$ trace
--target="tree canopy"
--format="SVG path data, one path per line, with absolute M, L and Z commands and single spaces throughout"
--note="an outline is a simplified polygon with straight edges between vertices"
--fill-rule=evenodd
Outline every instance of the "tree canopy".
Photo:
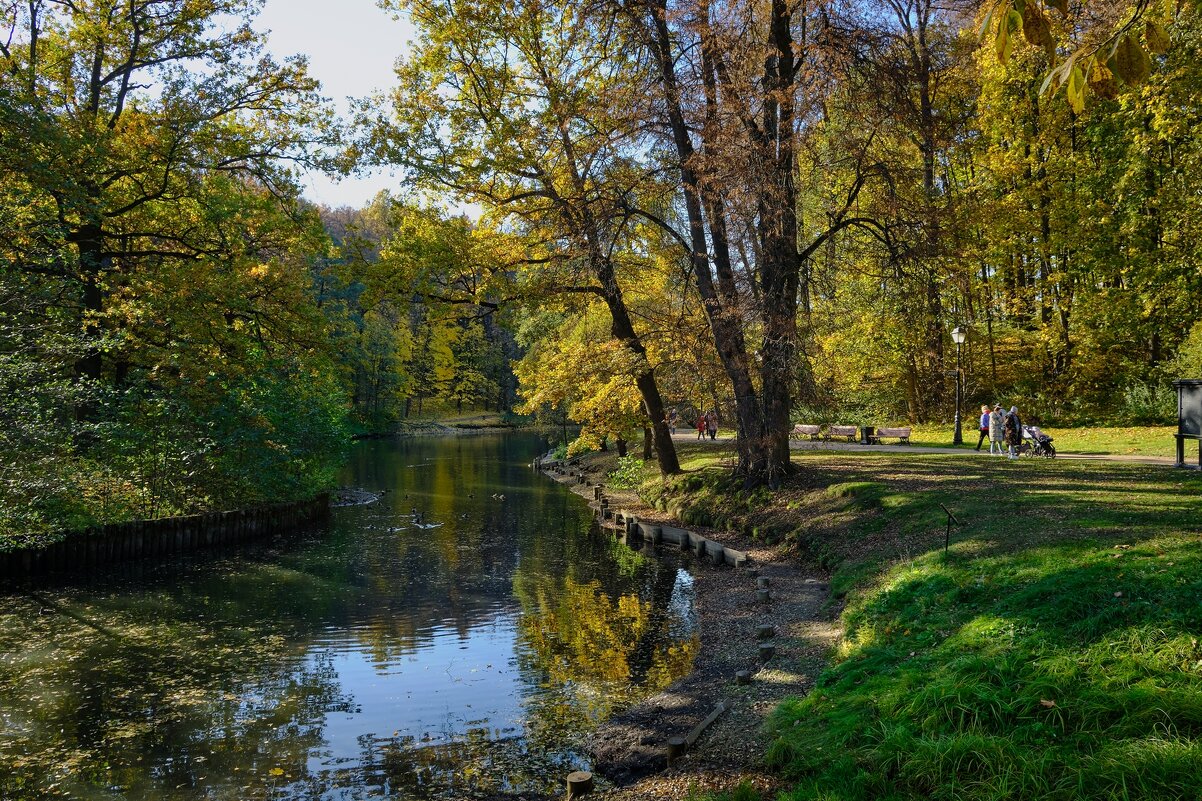
M 775 484 L 792 472 L 787 435 L 793 422 L 889 423 L 950 418 L 957 372 L 969 403 L 1004 401 L 1045 422 L 1158 421 L 1172 413 L 1168 379 L 1199 370 L 1202 275 L 1198 266 L 1200 19 L 1194 2 L 1062 3 L 1039 0 L 711 3 L 706 0 L 388 1 L 418 32 L 389 92 L 359 100 L 356 120 L 337 122 L 302 58 L 272 59 L 253 23 L 258 5 L 212 0 L 70 3 L 36 0 L 5 5 L 0 55 L 0 382 L 7 425 L 0 434 L 4 529 L 35 534 L 102 521 L 304 495 L 328 484 L 349 431 L 383 432 L 414 416 L 482 410 L 544 414 L 581 424 L 578 448 L 639 437 L 665 474 L 679 469 L 667 422 L 714 410 L 737 433 L 737 472 L 747 484 Z M 322 209 L 300 199 L 300 169 L 348 170 L 356 160 L 402 168 L 401 185 L 357 209 Z M 959 324 L 970 334 L 959 352 L 948 335 Z

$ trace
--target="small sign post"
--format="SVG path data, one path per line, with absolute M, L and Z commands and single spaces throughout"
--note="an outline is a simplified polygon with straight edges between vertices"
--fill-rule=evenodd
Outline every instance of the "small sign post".
M 947 523 L 945 533 L 945 540 L 944 555 L 946 558 L 950 545 L 950 534 L 953 523 L 958 527 L 961 525 L 960 522 L 948 508 L 941 503 L 938 504 L 947 515 Z
M 1178 431 L 1176 435 L 1176 467 L 1187 467 L 1185 460 L 1185 439 L 1192 439 L 1199 442 L 1199 452 L 1198 469 L 1202 469 L 1202 379 L 1182 379 L 1172 382 L 1178 397 Z

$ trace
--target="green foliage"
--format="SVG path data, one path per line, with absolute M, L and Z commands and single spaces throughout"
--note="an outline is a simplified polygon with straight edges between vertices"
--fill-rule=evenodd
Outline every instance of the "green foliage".
M 484 225 L 398 200 L 384 191 L 362 210 L 321 210 L 323 221 L 335 244 L 337 258 L 324 259 L 314 267 L 314 281 L 323 299 L 323 311 L 340 345 L 339 367 L 347 384 L 357 425 L 368 431 L 386 432 L 408 417 L 476 409 L 510 411 L 514 379 L 508 361 L 515 353 L 514 341 L 507 328 L 509 315 L 492 300 L 505 276 L 494 269 L 497 234 Z
M 1186 379 L 1202 377 L 1202 321 L 1193 325 L 1188 335 L 1182 343 L 1174 359 L 1168 366 L 1169 377 Z
M 632 455 L 618 458 L 617 468 L 607 474 L 607 484 L 617 489 L 629 489 L 638 486 L 643 480 L 645 475 L 643 458 Z
M 705 793 L 697 791 L 695 787 L 690 787 L 685 797 L 686 801 L 762 801 L 762 795 L 745 779 L 733 790 L 729 792 Z
M 265 52 L 265 37 L 250 26 L 256 7 L 223 0 L 185 3 L 33 3 L 24 11 L 9 8 L 10 43 L 0 53 L 5 79 L 0 98 L 0 380 L 6 422 L 0 447 L 0 548 L 55 537 L 59 531 L 98 523 L 302 497 L 328 485 L 342 446 L 344 403 L 325 352 L 327 328 L 309 290 L 308 258 L 329 246 L 314 215 L 299 203 L 290 165 L 296 161 L 320 164 L 331 133 L 317 88 L 300 58 L 278 63 Z
M 1117 411 L 1119 419 L 1133 424 L 1162 425 L 1177 422 L 1177 395 L 1173 387 L 1166 382 L 1162 384 L 1135 382 L 1124 388 L 1122 402 Z

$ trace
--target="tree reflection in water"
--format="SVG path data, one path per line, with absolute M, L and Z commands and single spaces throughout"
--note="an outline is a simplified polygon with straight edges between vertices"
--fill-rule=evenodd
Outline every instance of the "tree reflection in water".
M 370 443 L 356 451 L 347 483 L 390 491 L 374 506 L 340 510 L 330 531 L 289 543 L 170 564 L 143 564 L 95 578 L 89 585 L 66 585 L 0 595 L 0 798 L 17 800 L 65 797 L 168 801 L 262 799 L 432 798 L 557 788 L 564 771 L 587 764 L 578 748 L 583 734 L 615 709 L 687 673 L 697 648 L 689 576 L 672 564 L 636 553 L 596 529 L 583 502 L 525 467 L 543 443 L 523 437 L 483 437 L 467 440 Z M 408 514 L 416 506 L 440 527 L 417 529 Z M 506 503 L 489 499 L 503 489 Z

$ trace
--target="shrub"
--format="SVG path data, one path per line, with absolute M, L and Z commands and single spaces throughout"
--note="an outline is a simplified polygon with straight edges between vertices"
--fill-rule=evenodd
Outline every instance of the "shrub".
M 1176 393 L 1170 385 L 1162 384 L 1137 382 L 1130 385 L 1124 390 L 1122 403 L 1118 411 L 1121 423 L 1132 424 L 1170 424 L 1176 420 Z
M 619 457 L 617 467 L 608 474 L 608 484 L 615 489 L 630 489 L 640 484 L 643 478 L 644 463 L 641 458 L 632 455 L 624 457 Z

